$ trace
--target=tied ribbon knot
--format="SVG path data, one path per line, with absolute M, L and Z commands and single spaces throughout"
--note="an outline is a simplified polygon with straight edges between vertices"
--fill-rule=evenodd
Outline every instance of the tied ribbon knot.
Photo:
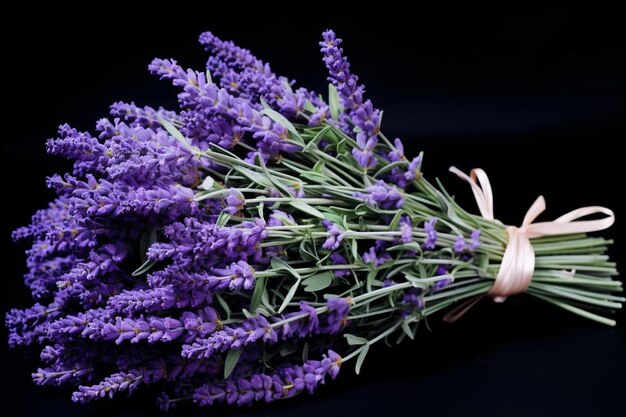
M 493 285 L 486 295 L 491 297 L 494 301 L 501 303 L 509 296 L 525 292 L 528 288 L 531 282 L 535 267 L 535 254 L 530 239 L 539 237 L 592 232 L 607 229 L 613 224 L 615 219 L 613 211 L 607 208 L 599 206 L 590 206 L 577 209 L 565 214 L 553 221 L 532 223 L 546 208 L 545 199 L 540 195 L 528 210 L 520 227 L 506 226 L 508 241 L 499 270 Z M 471 170 L 469 176 L 452 166 L 449 170 L 470 184 L 479 210 L 483 217 L 490 220 L 494 220 L 493 203 L 493 195 L 490 182 L 485 172 L 479 168 Z M 444 321 L 451 323 L 463 316 L 468 310 L 485 296 L 480 295 L 461 304 L 450 311 L 443 317 Z M 583 217 L 597 213 L 607 215 L 603 218 L 595 220 L 577 220 Z

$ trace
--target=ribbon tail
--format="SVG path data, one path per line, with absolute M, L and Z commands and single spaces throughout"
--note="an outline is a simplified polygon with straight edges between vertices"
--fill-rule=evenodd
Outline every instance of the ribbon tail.
M 479 295 L 469 299 L 456 306 L 451 310 L 446 313 L 442 320 L 448 323 L 453 323 L 459 319 L 464 315 L 478 302 L 485 297 L 484 293 L 483 295 Z

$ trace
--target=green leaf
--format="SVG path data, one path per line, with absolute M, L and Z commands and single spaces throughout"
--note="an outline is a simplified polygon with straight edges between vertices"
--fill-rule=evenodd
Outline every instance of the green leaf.
M 348 344 L 351 345 L 364 345 L 368 343 L 368 340 L 362 337 L 357 336 L 350 334 L 343 334 L 346 339 Z
M 372 290 L 372 284 L 376 277 L 379 271 L 376 269 L 372 269 L 368 274 L 366 280 L 366 287 L 368 292 L 371 292 Z
M 338 154 L 343 154 L 346 150 L 347 145 L 348 147 L 348 141 L 344 138 L 337 144 L 336 149 L 336 150 Z
M 259 161 L 259 165 L 263 171 L 264 176 L 268 179 L 277 190 L 284 196 L 291 196 L 291 191 L 281 182 L 274 177 L 270 172 L 267 167 L 265 162 L 261 156 L 259 155 L 257 159 Z
M 368 230 L 368 224 L 366 220 L 362 217 L 360 217 L 358 218 L 359 230 L 363 232 L 369 231 Z
M 289 344 L 285 344 L 280 348 L 279 353 L 282 356 L 280 357 L 285 357 L 292 354 L 297 352 L 297 350 L 296 346 Z
M 201 190 L 209 191 L 213 188 L 215 184 L 215 181 L 211 176 L 207 176 L 203 181 L 201 185 L 197 188 L 203 189 Z
M 286 296 L 277 312 L 279 315 L 284 310 L 291 301 L 291 300 L 294 296 L 301 282 L 301 278 L 298 278 L 294 284 L 292 286 Z
M 409 325 L 407 321 L 403 321 L 401 325 L 401 327 L 405 334 L 412 340 L 414 340 L 414 334 Z
M 233 166 L 233 169 L 240 173 L 255 183 L 263 186 L 267 188 L 272 188 L 273 186 L 272 182 L 267 178 L 259 173 L 253 171 L 247 168 L 239 166 Z
M 305 342 L 302 351 L 302 362 L 306 362 L 308 359 L 309 347 L 309 343 L 307 342 L 309 341 Z
M 404 243 L 406 244 L 396 245 L 388 248 L 387 251 L 402 250 L 412 250 L 421 251 L 421 249 L 420 245 L 416 242 L 415 242 Z
M 342 107 L 340 103 L 337 88 L 333 84 L 329 84 L 329 104 L 331 116 L 334 120 L 338 120 L 340 114 L 342 110 Z
M 355 207 L 354 212 L 357 216 L 364 216 L 373 211 L 375 211 L 367 205 L 368 204 L 362 203 Z
M 343 217 L 340 216 L 331 212 L 326 211 L 323 213 L 325 219 L 337 224 L 342 224 L 343 220 Z
M 139 276 L 145 273 L 151 269 L 157 262 L 157 261 L 147 259 L 138 269 L 136 269 L 132 274 L 133 277 Z
M 325 165 L 325 161 L 322 159 L 319 160 L 319 161 L 315 163 L 312 169 L 313 172 L 322 174 L 321 173 L 323 172 Z
M 354 261 L 357 262 L 361 259 L 358 253 L 358 243 L 356 239 L 352 239 L 351 242 L 351 251 Z
M 143 233 L 140 240 L 140 247 L 139 251 L 141 259 L 141 261 L 145 263 L 147 260 L 147 253 L 148 249 L 151 245 L 157 241 L 157 234 L 156 230 L 151 230 Z
M 157 113 L 157 118 L 159 122 L 166 130 L 169 134 L 180 142 L 184 147 L 190 151 L 195 154 L 199 151 L 197 148 L 193 147 L 180 131 L 172 124 Z
M 402 161 L 397 161 L 392 163 L 386 164 L 379 170 L 373 175 L 373 178 L 376 178 L 385 173 L 392 170 L 397 167 L 401 166 L 405 166 L 408 165 L 408 161 L 404 160 L 400 160 Z
M 261 202 L 257 205 L 257 210 L 259 218 L 264 219 L 264 204 L 265 203 Z
M 275 315 L 276 313 L 274 306 L 270 301 L 269 298 L 269 294 L 267 290 L 267 288 L 265 288 L 262 294 L 261 301 L 263 305 L 268 312 L 268 316 L 271 315 Z M 262 307 L 259 307 L 259 311 L 260 309 Z
M 355 370 L 356 374 L 359 374 L 362 365 L 369 350 L 370 345 L 364 345 L 362 349 L 362 350 L 358 356 L 357 361 L 355 366 Z
M 296 138 L 301 142 L 303 142 L 302 138 L 293 124 L 281 114 L 274 110 L 270 108 L 264 108 L 260 113 L 267 116 L 274 121 L 279 123 L 289 130 L 294 136 Z
M 250 306 L 250 310 L 252 313 L 256 313 L 257 309 L 261 303 L 262 297 L 265 290 L 266 282 L 268 277 L 262 276 L 257 278 L 255 283 L 255 287 L 252 296 Z
M 325 219 L 325 218 L 324 214 L 310 205 L 302 201 L 298 200 L 290 200 L 289 205 L 301 211 L 310 215 L 321 219 Z
M 271 266 L 273 269 L 280 270 L 285 270 L 289 272 L 289 273 L 299 279 L 301 279 L 301 277 L 299 273 L 288 264 L 288 263 L 281 259 L 276 257 L 272 257 L 271 260 Z
M 319 142 L 325 137 L 326 133 L 330 130 L 330 126 L 327 126 L 321 130 L 309 141 L 305 147 L 304 147 L 302 152 L 306 152 L 311 148 L 316 147 Z
M 268 104 L 264 98 L 264 97 L 261 96 L 260 98 L 260 102 L 262 106 L 263 109 L 271 109 L 270 105 Z
M 247 310 L 242 308 L 242 312 L 245 318 L 250 319 L 255 317 L 256 315 Z
M 226 225 L 229 220 L 230 220 L 231 216 L 229 213 L 225 212 L 221 212 L 216 222 L 217 226 L 218 226 L 222 227 Z
M 330 271 L 324 271 L 310 276 L 303 280 L 302 284 L 305 286 L 304 291 L 309 292 L 314 292 L 322 290 L 330 286 L 333 280 L 334 274 Z
M 229 320 L 231 316 L 231 310 L 229 306 L 219 293 L 214 294 L 218 302 L 224 311 L 226 315 L 226 320 Z
M 311 113 L 315 113 L 317 110 L 310 100 L 307 100 L 304 105 L 304 109 L 309 112 Z
M 401 209 L 397 211 L 389 225 L 389 227 L 392 231 L 393 230 L 397 229 L 403 213 L 405 212 Z
M 310 235 L 306 235 L 300 243 L 300 247 L 299 248 L 300 254 L 304 260 L 308 260 L 319 261 L 319 259 L 316 253 L 313 241 Z
M 310 171 L 305 171 L 299 174 L 306 179 L 313 181 L 317 183 L 324 184 L 328 182 L 329 178 L 325 175 Z
M 234 369 L 239 359 L 243 349 L 241 348 L 238 348 L 229 350 L 226 356 L 224 364 L 224 379 L 226 379 L 230 376 Z

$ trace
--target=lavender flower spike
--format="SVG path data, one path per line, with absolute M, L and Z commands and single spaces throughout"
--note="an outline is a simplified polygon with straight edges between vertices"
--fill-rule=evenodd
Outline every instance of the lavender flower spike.
M 48 206 L 34 213 L 30 224 L 13 232 L 14 239 L 29 241 L 24 282 L 32 295 L 32 305 L 10 309 L 6 316 L 9 347 L 38 346 L 41 364 L 33 366 L 32 380 L 38 385 L 73 387 L 72 400 L 80 404 L 121 393 L 132 394 L 157 383 L 164 391 L 156 401 L 163 410 L 188 402 L 202 407 L 220 403 L 246 406 L 314 392 L 347 365 L 358 371 L 374 354 L 373 343 L 396 342 L 416 336 L 419 322 L 458 301 L 490 295 L 508 243 L 506 225 L 465 211 L 447 192 L 424 179 L 424 157 L 407 155 L 400 138 L 390 142 L 381 130 L 382 112 L 373 105 L 344 53 L 342 41 L 329 29 L 320 44 L 331 87 L 319 95 L 280 75 L 247 50 L 206 31 L 199 40 L 210 55 L 205 68 L 185 69 L 172 59 L 154 59 L 149 65 L 149 72 L 175 85 L 178 103 L 169 109 L 119 102 L 87 132 L 61 124 L 57 136 L 46 143 L 49 153 L 71 160 L 69 172 L 49 177 L 46 183 L 56 195 Z M 602 323 L 615 324 L 598 311 L 621 307 L 615 266 L 603 256 L 608 240 L 577 235 L 527 240 L 536 253 L 535 277 L 551 277 L 528 292 Z

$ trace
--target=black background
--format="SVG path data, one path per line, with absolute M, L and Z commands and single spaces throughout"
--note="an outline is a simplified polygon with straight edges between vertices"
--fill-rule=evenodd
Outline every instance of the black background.
M 346 52 L 375 104 L 385 110 L 383 130 L 403 138 L 408 154 L 427 153 L 423 169 L 430 178 L 438 176 L 474 211 L 467 185 L 445 172 L 452 163 L 466 171 L 479 165 L 489 173 L 495 193 L 496 216 L 506 223 L 517 224 L 538 193 L 547 196 L 547 220 L 579 206 L 600 204 L 616 210 L 617 224 L 604 234 L 615 238 L 622 235 L 623 156 L 617 151 L 617 142 L 625 139 L 626 91 L 624 49 L 625 29 L 618 10 L 595 8 L 458 8 L 451 5 L 405 10 L 380 5 L 343 12 L 319 1 L 277 8 L 266 3 L 220 7 L 173 1 L 163 6 L 89 2 L 89 6 L 19 6 L 14 13 L 3 12 L 4 18 L 16 23 L 17 29 L 3 28 L 3 85 L 2 158 L 3 219 L 0 223 L 2 247 L 2 309 L 30 306 L 28 293 L 21 283 L 25 247 L 12 244 L 9 231 L 27 223 L 31 214 L 51 199 L 44 177 L 67 169 L 68 162 L 45 155 L 44 140 L 55 134 L 57 125 L 67 122 L 80 129 L 91 129 L 114 100 L 134 100 L 139 104 L 175 106 L 175 89 L 147 74 L 146 67 L 153 57 L 175 58 L 184 66 L 202 68 L 207 57 L 195 40 L 201 31 L 211 30 L 224 39 L 232 39 L 272 64 L 272 69 L 322 93 L 326 91 L 325 71 L 316 46 L 323 28 L 332 27 L 343 39 Z M 618 312 L 616 329 L 595 324 L 524 297 L 516 297 L 501 306 L 485 301 L 455 325 L 443 325 L 438 316 L 430 319 L 431 332 L 423 331 L 417 340 L 392 349 L 380 347 L 368 358 L 361 376 L 355 378 L 350 367 L 317 394 L 250 409 L 227 408 L 203 411 L 228 415 L 370 415 L 387 413 L 429 416 L 623 415 L 626 380 L 626 316 Z M 152 402 L 145 399 L 105 401 L 84 407 L 71 404 L 68 394 L 34 387 L 29 376 L 37 364 L 24 350 L 9 351 L 2 341 L 2 376 L 9 388 L 1 391 L 0 410 L 6 416 L 122 416 L 159 414 Z M 619 238 L 610 254 L 623 266 L 624 238 Z

